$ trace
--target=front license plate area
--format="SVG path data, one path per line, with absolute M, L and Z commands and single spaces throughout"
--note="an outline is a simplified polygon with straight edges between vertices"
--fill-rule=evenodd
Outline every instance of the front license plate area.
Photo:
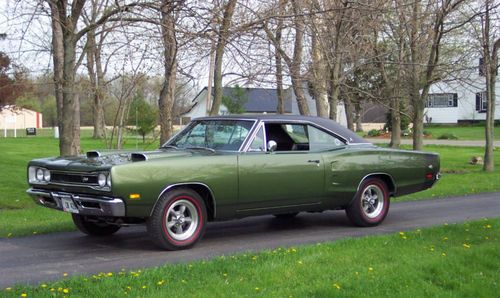
M 73 200 L 70 198 L 61 198 L 61 200 L 62 206 L 64 211 L 72 213 L 79 213 L 78 209 L 75 204 Z

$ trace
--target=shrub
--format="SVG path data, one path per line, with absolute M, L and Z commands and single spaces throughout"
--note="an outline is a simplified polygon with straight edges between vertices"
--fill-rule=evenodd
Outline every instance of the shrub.
M 443 140 L 447 139 L 451 140 L 455 140 L 459 138 L 452 133 L 445 133 L 441 135 L 438 138 L 438 139 Z
M 368 131 L 368 136 L 372 137 L 376 137 L 381 135 L 381 131 L 376 129 L 371 129 L 373 130 Z

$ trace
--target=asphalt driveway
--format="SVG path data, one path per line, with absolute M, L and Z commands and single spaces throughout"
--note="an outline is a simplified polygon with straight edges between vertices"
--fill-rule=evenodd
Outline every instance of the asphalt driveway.
M 60 279 L 65 271 L 71 275 L 114 271 L 118 271 L 123 268 L 127 270 L 206 258 L 246 251 L 255 251 L 270 248 L 328 241 L 349 237 L 359 237 L 368 235 L 389 233 L 448 223 L 455 223 L 487 217 L 491 218 L 500 216 L 500 192 L 433 200 L 395 203 L 391 205 L 391 209 L 388 216 L 382 225 L 372 228 L 359 228 L 351 226 L 343 211 L 331 211 L 318 214 L 301 213 L 295 219 L 287 221 L 279 220 L 271 216 L 261 216 L 226 222 L 209 223 L 205 237 L 193 249 L 173 252 L 159 250 L 148 238 L 143 227 L 124 228 L 114 235 L 106 238 L 93 238 L 77 232 L 70 232 L 9 239 L 0 239 L 0 287 L 12 286 L 16 283 L 38 284 L 39 282 Z

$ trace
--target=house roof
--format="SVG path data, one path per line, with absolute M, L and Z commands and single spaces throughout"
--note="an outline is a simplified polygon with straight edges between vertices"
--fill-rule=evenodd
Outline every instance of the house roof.
M 239 87 L 245 91 L 248 100 L 245 104 L 245 111 L 248 113 L 261 113 L 265 112 L 272 113 L 277 113 L 278 98 L 277 89 L 261 88 L 255 88 Z M 285 104 L 285 113 L 292 113 L 292 99 L 290 95 L 290 90 L 284 90 Z M 234 98 L 234 93 L 235 87 L 223 87 L 223 95 L 230 98 Z M 203 91 L 207 89 L 205 86 L 192 101 L 195 101 Z

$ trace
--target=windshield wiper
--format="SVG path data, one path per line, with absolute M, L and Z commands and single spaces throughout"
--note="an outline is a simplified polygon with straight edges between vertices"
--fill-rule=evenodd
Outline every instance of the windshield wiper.
M 178 147 L 173 145 L 164 145 L 159 148 L 167 148 L 178 149 Z
M 202 150 L 206 150 L 210 151 L 214 153 L 217 151 L 211 148 L 199 146 L 192 146 L 190 147 L 186 147 L 185 149 L 197 150 L 201 149 Z

